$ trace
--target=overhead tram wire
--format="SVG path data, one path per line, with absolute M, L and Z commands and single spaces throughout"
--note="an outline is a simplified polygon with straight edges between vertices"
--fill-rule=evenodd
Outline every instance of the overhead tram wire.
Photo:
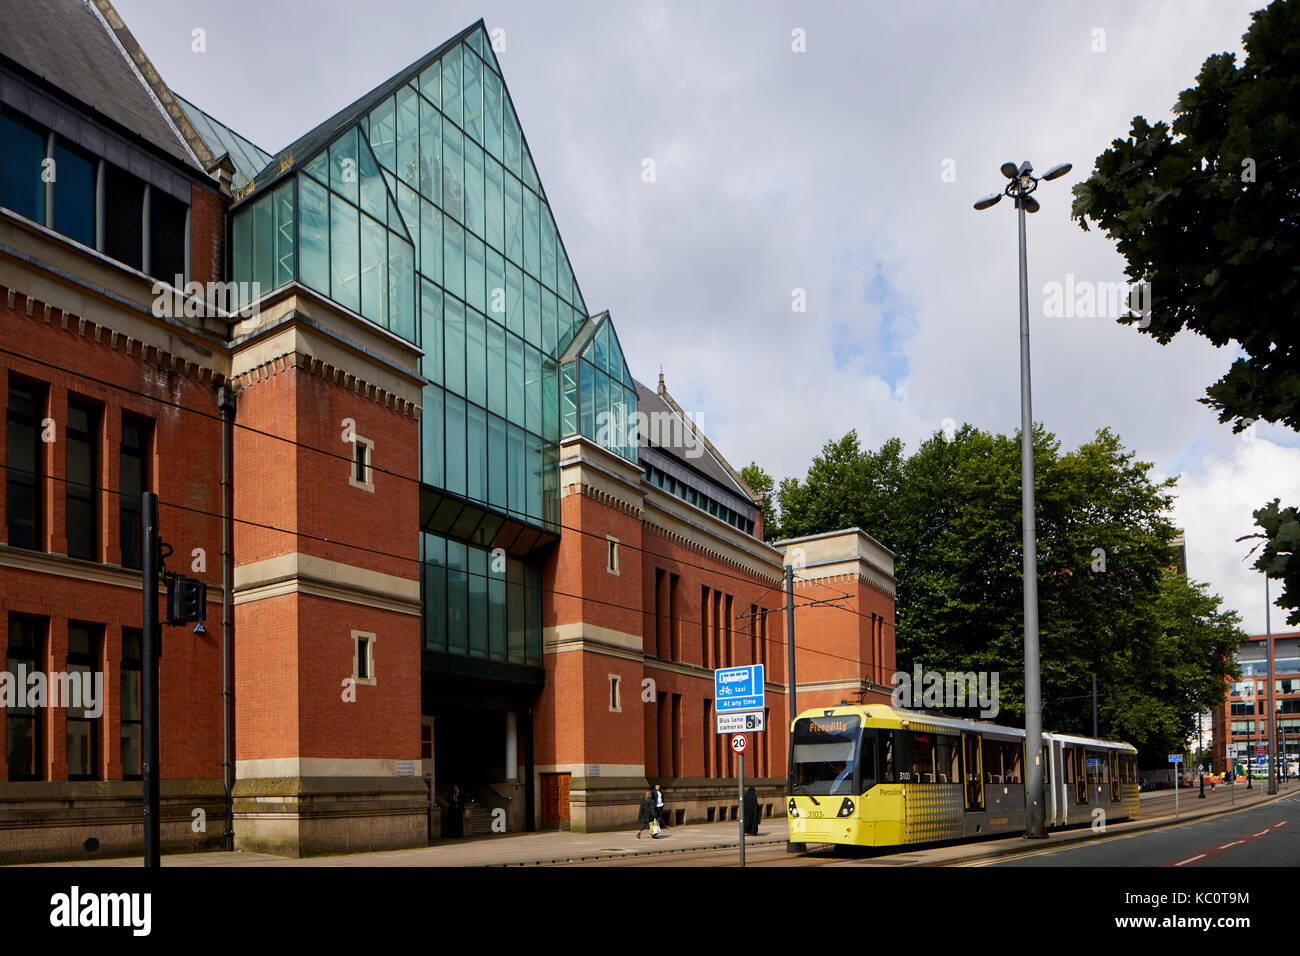
M 230 521 L 262 530 L 332 545 L 342 548 L 376 554 L 396 561 L 414 563 L 420 571 L 428 563 L 418 557 L 408 557 L 342 541 L 245 519 L 231 517 Z M 540 586 L 528 589 L 555 596 L 567 598 L 643 615 L 649 613 L 643 608 L 622 604 L 584 595 L 579 595 Z M 221 513 L 164 500 L 159 497 L 160 519 L 163 507 L 221 520 Z M 795 649 L 862 666 L 862 661 L 820 649 L 797 643 Z M 669 620 L 684 625 L 696 626 L 709 623 L 704 620 L 668 616 Z M 498 579 L 492 574 L 458 569 L 458 573 L 490 580 Z M 103 492 L 121 497 L 125 494 L 122 490 L 95 486 L 94 491 Z M 64 477 L 41 475 L 40 479 L 49 479 L 57 482 L 81 484 Z M 766 644 L 784 646 L 783 642 L 768 637 Z M 15 549 L 40 554 L 51 553 L 30 549 Z M 10 471 L 8 464 L 0 466 L 0 471 Z M 842 610 L 865 616 L 848 608 Z M 104 562 L 88 562 L 102 566 Z M 26 474 L 31 473 L 18 469 L 13 469 Z M 123 569 L 132 572 L 139 569 Z
M 220 423 L 220 415 L 189 407 L 181 403 L 79 372 L 72 372 L 45 361 L 25 356 L 0 346 L 0 354 L 6 354 L 55 370 L 64 375 L 72 375 L 90 382 L 136 396 Z M 717 577 L 733 579 L 752 585 L 756 582 L 751 578 L 630 544 L 620 543 L 620 547 L 625 547 L 648 556 L 659 558 L 709 573 Z M 229 424 L 253 434 L 338 459 L 351 465 L 353 461 L 350 455 L 335 452 L 243 424 L 236 419 Z M 382 474 L 420 486 L 424 483 L 419 478 L 373 465 L 368 466 L 373 473 Z M 562 530 L 578 533 L 606 542 L 606 538 L 591 531 L 557 522 L 555 526 Z M 779 585 L 769 585 L 759 599 Z M 478 499 L 466 499 L 474 502 Z

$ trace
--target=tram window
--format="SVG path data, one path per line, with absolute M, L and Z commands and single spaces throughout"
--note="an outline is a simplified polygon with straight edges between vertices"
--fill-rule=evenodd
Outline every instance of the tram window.
M 1065 783 L 1070 784 L 1075 784 L 1075 758 L 1073 748 L 1065 748 L 1063 751 L 1064 779 Z
M 885 782 L 895 782 L 894 751 L 894 731 L 881 731 L 880 738 L 881 757 L 880 762 L 880 781 Z
M 1002 742 L 985 738 L 983 742 L 983 764 L 985 775 L 985 782 L 989 784 L 1001 784 L 1004 780 L 1004 771 L 1002 763 Z
M 1002 745 L 1004 772 L 1004 783 L 1022 784 L 1022 744 L 1015 741 L 1003 741 Z
M 961 783 L 960 764 L 960 738 L 951 736 L 935 735 L 935 759 L 938 783 Z
M 805 793 L 823 795 L 852 794 L 855 790 L 855 774 L 860 734 L 860 719 L 855 715 L 827 718 L 802 718 L 796 721 L 793 737 L 793 754 L 796 788 Z
M 871 731 L 865 731 L 860 746 L 859 765 L 862 778 L 861 786 L 856 789 L 860 792 L 865 791 L 876 782 L 876 734 Z
M 911 779 L 918 783 L 935 783 L 935 737 L 930 734 L 912 734 L 911 739 Z

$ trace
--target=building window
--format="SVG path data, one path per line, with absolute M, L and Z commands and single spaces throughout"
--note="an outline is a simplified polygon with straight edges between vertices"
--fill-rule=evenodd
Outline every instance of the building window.
M 143 181 L 110 163 L 106 165 L 104 204 L 104 251 L 106 255 L 137 270 L 144 270 L 144 203 L 145 185 Z
M 44 129 L 24 118 L 5 110 L 0 119 L 0 205 L 5 207 L 37 223 L 45 224 L 45 184 L 42 177 L 47 151 L 47 136 Z
M 69 556 L 86 560 L 99 560 L 99 522 L 98 502 L 99 448 L 99 426 L 100 412 L 97 406 L 79 399 L 70 398 L 68 404 L 68 418 L 65 436 L 67 477 L 66 490 L 66 525 Z
M 124 414 L 122 424 L 120 489 L 120 535 L 122 568 L 142 569 L 142 495 L 150 486 L 149 451 L 153 428 L 152 422 Z
M 619 543 L 618 539 L 607 536 L 607 572 L 612 574 L 619 575 L 618 553 Z
M 91 248 L 95 248 L 96 190 L 96 158 L 56 137 L 53 155 L 55 164 L 54 201 L 54 220 L 51 225 L 58 232 Z
M 6 709 L 6 743 L 9 781 L 46 779 L 44 709 L 28 706 L 11 706 Z M 14 614 L 9 617 L 8 628 L 7 671 L 13 675 L 17 691 L 24 695 L 14 703 L 26 703 L 27 676 L 43 669 L 46 619 Z
M 124 780 L 141 779 L 142 726 L 141 684 L 142 676 L 142 630 L 123 628 L 122 643 L 120 706 L 120 735 L 122 772 Z
M 373 454 L 374 442 L 359 436 L 354 437 L 349 481 L 352 486 L 370 492 L 374 492 L 373 477 Z
M 94 676 L 98 673 L 102 642 L 102 626 L 69 622 L 67 668 L 70 675 L 89 675 L 88 679 L 74 676 L 83 694 L 78 700 L 80 706 L 74 707 L 68 702 L 66 720 L 68 780 L 101 779 L 100 742 L 103 686 L 102 677 L 97 683 Z M 86 691 L 97 695 L 93 701 L 87 700 L 84 695 Z
M 42 486 L 43 482 L 41 424 L 46 402 L 46 390 L 44 386 L 10 376 L 7 415 L 6 510 L 9 544 L 16 547 L 43 550 L 44 538 Z
M 351 633 L 354 644 L 354 659 L 353 678 L 357 684 L 376 685 L 374 658 L 375 634 L 354 630 Z
M 621 676 L 610 674 L 609 676 L 610 694 L 610 704 L 609 708 L 610 712 L 621 713 Z

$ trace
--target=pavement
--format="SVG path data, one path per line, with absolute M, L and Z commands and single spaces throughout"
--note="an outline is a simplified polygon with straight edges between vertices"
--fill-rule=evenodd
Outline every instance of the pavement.
M 294 859 L 246 851 L 193 853 L 164 855 L 163 867 L 254 866 L 395 867 L 462 867 L 548 865 L 655 856 L 657 862 L 667 855 L 739 847 L 738 822 L 731 821 L 666 827 L 658 840 L 645 831 L 638 840 L 633 829 L 586 834 L 561 831 L 515 834 L 490 834 L 438 841 L 429 847 Z M 1142 831 L 1258 805 L 1272 800 L 1258 780 L 1254 788 L 1219 786 L 1213 793 L 1207 785 L 1205 799 L 1199 799 L 1197 789 L 1179 791 L 1177 819 L 1173 790 L 1142 793 L 1138 820 L 1106 825 L 1104 833 L 1090 827 L 1056 832 L 1030 846 L 1022 836 L 927 847 L 868 851 L 860 862 L 868 865 L 941 866 L 956 865 L 1105 836 Z M 784 816 L 762 821 L 759 836 L 747 838 L 746 847 L 785 845 L 789 834 Z M 41 866 L 142 867 L 142 857 L 35 864 Z M 1292 782 L 1280 788 L 1278 797 L 1300 792 L 1300 784 Z

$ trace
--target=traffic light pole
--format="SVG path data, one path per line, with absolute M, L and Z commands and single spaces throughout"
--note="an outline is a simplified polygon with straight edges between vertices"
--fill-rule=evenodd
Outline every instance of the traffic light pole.
M 144 866 L 151 868 L 160 866 L 159 730 L 158 681 L 161 631 L 158 616 L 158 594 L 159 562 L 161 553 L 158 524 L 158 499 L 156 493 L 146 491 L 142 497 L 142 659 L 141 692 L 142 722 L 142 747 L 141 760 L 144 822 L 143 835 Z

